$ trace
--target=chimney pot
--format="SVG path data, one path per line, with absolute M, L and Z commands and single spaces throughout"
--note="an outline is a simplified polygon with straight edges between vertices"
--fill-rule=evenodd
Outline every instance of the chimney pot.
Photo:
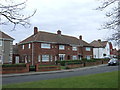
M 101 39 L 98 39 L 99 42 L 101 42 Z
M 82 35 L 81 36 L 80 34 L 79 39 L 82 40 Z
M 34 27 L 34 35 L 38 33 L 38 28 L 36 27 Z
M 61 31 L 59 29 L 57 32 L 58 35 L 61 35 Z

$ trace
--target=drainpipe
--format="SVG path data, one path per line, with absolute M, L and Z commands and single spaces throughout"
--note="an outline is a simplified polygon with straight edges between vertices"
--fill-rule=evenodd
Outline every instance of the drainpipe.
M 33 66 L 34 54 L 34 43 L 32 41 L 32 64 Z

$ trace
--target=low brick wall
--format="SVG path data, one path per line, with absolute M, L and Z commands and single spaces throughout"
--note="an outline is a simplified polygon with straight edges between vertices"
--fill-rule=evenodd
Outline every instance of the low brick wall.
M 84 66 L 88 66 L 101 65 L 102 63 L 102 59 L 101 61 L 91 62 L 86 62 L 85 61 Z
M 109 60 L 104 60 L 103 59 L 102 64 L 107 64 Z
M 0 73 L 4 74 L 17 73 L 22 73 L 29 72 L 29 64 L 26 64 L 26 67 L 3 67 L 1 72 Z
M 60 70 L 60 66 L 41 66 L 38 64 L 36 64 L 36 72 L 43 71 L 53 71 Z
M 84 67 L 84 64 L 72 64 L 70 65 L 66 65 L 66 68 L 71 68 L 69 69 L 74 68 Z

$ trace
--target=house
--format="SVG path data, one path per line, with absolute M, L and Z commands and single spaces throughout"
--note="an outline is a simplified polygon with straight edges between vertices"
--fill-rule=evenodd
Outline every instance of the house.
M 114 54 L 113 53 L 112 51 L 113 49 L 112 43 L 107 41 L 102 41 L 99 39 L 100 40 L 95 40 L 89 44 L 93 46 L 93 58 L 102 58 L 109 57 Z
M 16 45 L 13 45 L 13 53 L 12 57 L 13 55 L 12 63 L 14 64 L 18 64 L 19 62 L 20 56 L 18 52 L 18 46 L 16 42 Z
M 26 39 L 22 41 L 18 44 L 18 49 L 20 57 L 20 63 L 31 63 L 33 65 L 37 63 L 42 63 L 40 64 L 47 63 L 55 63 L 55 61 L 60 60 L 75 60 L 79 59 L 86 58 L 88 59 L 93 58 L 93 50 L 91 45 L 86 42 L 82 40 L 82 36 L 79 37 L 79 39 L 75 37 L 64 35 L 63 36 L 60 30 L 58 30 L 56 34 L 54 33 L 45 32 L 41 31 L 40 30 L 39 32 L 37 27 L 34 27 L 34 34 L 29 37 Z
M 13 49 L 12 44 L 13 46 L 13 41 L 14 39 L 8 35 L 1 31 L 0 32 L 0 63 L 4 64 L 5 63 L 12 63 L 12 57 Z

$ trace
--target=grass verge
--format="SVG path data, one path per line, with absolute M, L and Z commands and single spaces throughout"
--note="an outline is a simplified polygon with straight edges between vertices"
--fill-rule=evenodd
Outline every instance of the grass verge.
M 115 72 L 109 72 L 105 73 L 97 74 L 82 76 L 72 77 L 66 78 L 56 79 L 48 80 L 44 80 L 32 82 L 28 82 L 15 84 L 3 85 L 3 88 L 118 88 L 118 71 L 113 71 Z

